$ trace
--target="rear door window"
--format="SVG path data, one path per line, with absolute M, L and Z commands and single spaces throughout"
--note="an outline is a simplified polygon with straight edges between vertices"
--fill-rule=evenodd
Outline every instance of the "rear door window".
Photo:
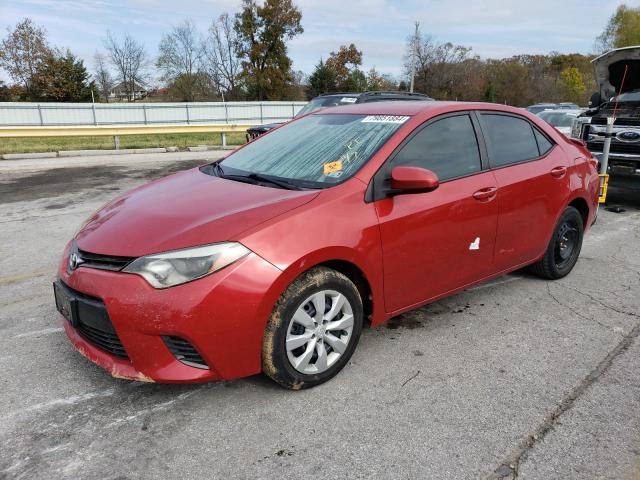
M 394 158 L 392 162 L 394 166 L 403 165 L 418 166 L 432 171 L 437 174 L 440 181 L 466 176 L 481 171 L 481 162 L 478 144 L 473 124 L 468 114 L 464 114 L 444 118 L 429 124 L 411 138 L 402 148 Z
M 496 168 L 538 158 L 540 153 L 534 132 L 534 129 L 528 121 L 517 117 L 505 115 L 485 113 L 481 114 L 486 137 L 490 145 L 491 154 L 490 159 L 491 166 Z

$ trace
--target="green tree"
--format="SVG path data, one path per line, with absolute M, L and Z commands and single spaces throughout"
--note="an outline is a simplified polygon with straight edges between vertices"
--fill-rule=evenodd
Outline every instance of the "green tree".
M 304 31 L 301 25 L 302 14 L 291 0 L 265 0 L 261 6 L 254 0 L 243 0 L 241 11 L 236 15 L 235 28 L 238 35 L 238 52 L 241 59 L 243 69 L 242 74 L 249 98 L 260 100 L 278 100 L 285 96 L 289 84 L 292 80 L 291 66 L 292 62 L 288 55 L 286 42 Z
M 640 45 L 640 7 L 635 8 L 629 7 L 625 4 L 621 4 L 616 10 L 609 20 L 603 32 L 596 40 L 596 47 L 601 53 L 612 49 L 625 47 L 629 46 Z
M 9 89 L 6 85 L 1 79 L 0 81 L 0 102 L 5 102 L 10 101 L 10 93 Z
M 92 97 L 92 90 L 96 96 L 97 92 L 93 81 L 89 81 L 90 76 L 85 67 L 82 60 L 78 59 L 68 51 L 64 56 L 50 56 L 38 72 L 36 83 L 36 94 L 34 100 L 65 102 L 80 102 L 91 101 Z
M 0 67 L 5 69 L 12 80 L 23 87 L 26 97 L 33 96 L 38 73 L 47 61 L 54 53 L 47 40 L 45 30 L 37 25 L 29 18 L 25 18 L 12 29 L 7 28 L 7 36 L 0 43 Z
M 585 102 L 586 87 L 583 81 L 580 71 L 574 67 L 567 67 L 560 74 L 559 82 L 564 95 L 564 99 L 571 102 L 581 104 Z
M 495 103 L 497 100 L 496 88 L 495 87 L 491 81 L 489 81 L 486 85 L 484 92 L 483 100 L 487 102 Z
M 336 74 L 334 70 L 328 67 L 322 59 L 321 58 L 308 80 L 307 97 L 313 98 L 319 95 L 337 91 Z
M 368 72 L 366 76 L 366 90 L 371 91 L 383 91 L 396 90 L 398 86 L 391 76 L 379 73 L 373 66 Z

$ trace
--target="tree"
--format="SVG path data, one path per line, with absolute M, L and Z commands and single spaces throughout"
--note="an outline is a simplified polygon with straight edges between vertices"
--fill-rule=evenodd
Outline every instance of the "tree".
M 2 80 L 0 80 L 0 102 L 7 102 L 11 100 L 10 90 Z
M 199 75 L 202 43 L 198 38 L 196 28 L 193 22 L 186 20 L 181 25 L 173 27 L 170 33 L 163 35 L 159 45 L 159 56 L 155 65 L 160 69 L 162 80 L 171 85 L 179 96 L 180 100 L 190 102 L 194 101 L 197 92 L 200 88 L 201 76 Z
M 220 16 L 217 20 L 210 25 L 208 35 L 202 46 L 203 60 L 203 68 L 207 73 L 217 93 L 227 99 L 238 99 L 241 95 L 239 84 L 241 69 L 241 64 L 238 54 L 240 39 L 234 27 L 234 23 L 231 17 L 225 13 Z
M 267 0 L 260 6 L 253 0 L 243 0 L 242 9 L 236 16 L 235 29 L 238 35 L 238 52 L 242 61 L 242 75 L 249 97 L 259 100 L 275 100 L 283 98 L 287 88 L 287 84 L 291 81 L 291 60 L 288 56 L 286 42 L 304 31 L 301 25 L 301 13 L 291 0 Z
M 362 64 L 362 51 L 358 50 L 353 43 L 348 46 L 342 45 L 337 52 L 332 51 L 329 56 L 326 62 L 326 66 L 335 72 L 337 86 L 338 90 L 347 91 L 352 91 L 357 86 L 362 86 L 362 78 L 365 75 L 358 69 Z M 364 81 L 365 85 L 364 87 L 366 90 L 366 77 Z M 354 90 L 358 92 L 363 90 Z
M 338 91 L 337 90 L 336 74 L 334 70 L 328 67 L 322 59 L 321 59 L 310 76 L 308 82 L 307 94 L 308 98 L 313 98 L 322 94 Z
M 568 67 L 561 72 L 559 81 L 563 92 L 565 101 L 581 104 L 585 101 L 586 87 L 582 79 L 582 75 L 578 69 L 574 67 Z
M 13 30 L 7 29 L 7 36 L 0 44 L 0 67 L 5 69 L 13 81 L 21 85 L 24 89 L 26 96 L 31 96 L 36 93 L 32 91 L 40 69 L 55 52 L 49 45 L 46 38 L 46 31 L 42 28 L 33 23 L 32 19 L 26 18 L 17 24 Z
M 146 85 L 146 70 L 148 63 L 148 59 L 147 54 L 143 45 L 139 43 L 128 34 L 125 34 L 121 42 L 115 38 L 108 32 L 105 41 L 105 46 L 108 52 L 109 59 L 117 73 L 117 78 L 121 83 L 127 95 L 128 102 L 134 100 L 134 95 L 137 85 Z
M 96 89 L 94 83 L 89 81 L 90 76 L 85 67 L 82 60 L 77 59 L 74 55 L 67 51 L 64 56 L 50 56 L 38 72 L 38 76 L 35 82 L 38 95 L 37 100 L 45 101 L 68 102 L 83 102 L 92 100 L 92 91 Z
M 108 67 L 106 57 L 101 53 L 97 52 L 94 56 L 94 69 L 93 78 L 99 95 L 104 101 L 108 103 L 109 96 L 111 91 L 114 86 L 114 81 L 111 72 Z
M 483 88 L 483 64 L 477 56 L 473 56 L 471 48 L 446 42 L 442 43 L 436 42 L 430 35 L 422 35 L 418 29 L 416 35 L 411 36 L 407 41 L 405 60 L 405 71 L 410 77 L 412 59 L 415 55 L 415 91 L 425 93 L 435 98 L 441 99 L 462 100 L 477 99 L 481 97 Z
M 631 8 L 623 4 L 617 8 L 615 12 L 610 18 L 603 32 L 596 40 L 596 49 L 601 52 L 605 52 L 612 49 L 625 47 L 629 46 L 640 45 L 640 7 L 636 8 Z
M 389 75 L 381 74 L 373 67 L 372 67 L 367 74 L 366 79 L 366 90 L 371 91 L 382 91 L 397 90 L 396 83 Z

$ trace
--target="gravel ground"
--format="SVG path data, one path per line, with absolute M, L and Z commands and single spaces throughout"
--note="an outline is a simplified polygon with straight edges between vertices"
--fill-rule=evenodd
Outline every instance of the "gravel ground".
M 61 250 L 83 219 L 114 195 L 156 177 L 207 162 L 221 153 L 209 152 L 199 155 L 165 154 L 116 159 L 101 157 L 62 163 L 54 161 L 0 162 L 0 412 L 0 478 L 48 479 L 207 478 L 345 478 L 452 479 L 501 478 L 544 479 L 640 479 L 640 194 L 611 190 L 613 201 L 627 209 L 619 215 L 601 209 L 598 221 L 585 240 L 582 255 L 573 273 L 561 281 L 545 282 L 520 271 L 398 317 L 378 328 L 365 331 L 351 363 L 332 382 L 299 393 L 283 390 L 260 375 L 236 381 L 187 386 L 144 384 L 114 379 L 78 354 L 66 339 L 52 299 L 51 284 Z

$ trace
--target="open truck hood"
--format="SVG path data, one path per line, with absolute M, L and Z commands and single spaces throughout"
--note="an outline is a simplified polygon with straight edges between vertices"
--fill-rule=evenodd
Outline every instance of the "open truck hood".
M 607 101 L 617 94 L 640 89 L 640 46 L 631 46 L 610 51 L 598 57 L 593 60 L 596 81 L 598 85 L 602 101 Z M 624 85 L 622 87 L 622 81 L 625 69 L 628 64 L 628 69 Z

